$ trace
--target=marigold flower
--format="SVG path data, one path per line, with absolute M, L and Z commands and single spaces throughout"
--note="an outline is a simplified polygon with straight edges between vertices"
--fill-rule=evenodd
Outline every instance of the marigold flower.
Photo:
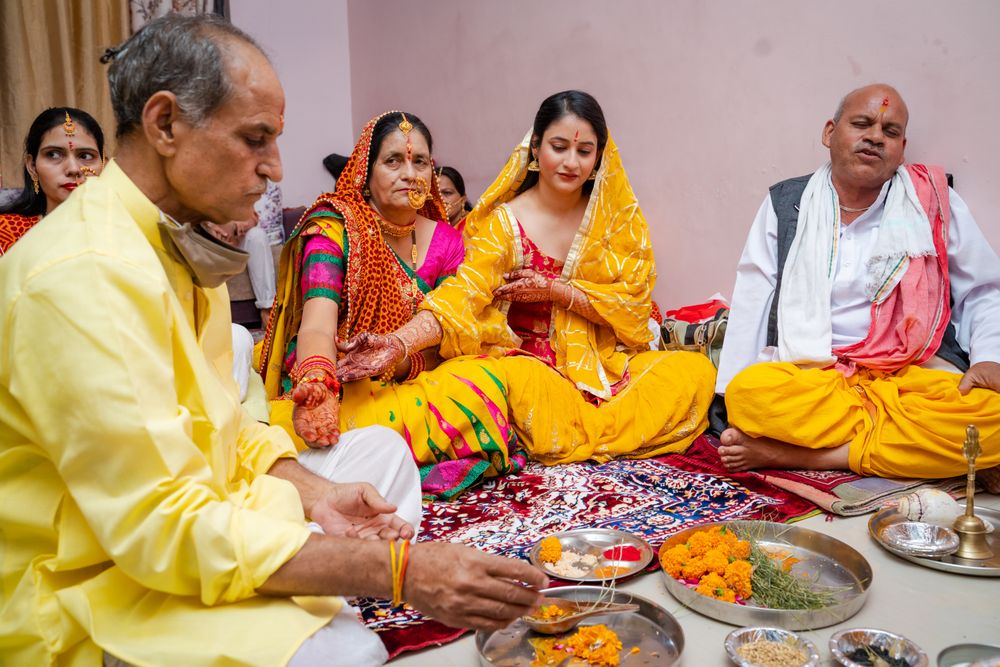
M 703 595 L 728 602 L 735 602 L 735 592 L 728 587 L 723 577 L 715 573 L 710 573 L 702 577 L 696 589 L 697 592 Z
M 669 557 L 680 563 L 684 563 L 692 557 L 688 548 L 685 544 L 679 544 L 672 547 L 665 552 L 665 556 Z
M 707 572 L 711 572 L 722 575 L 725 571 L 730 562 L 726 554 L 717 547 L 708 551 L 701 559 L 705 567 Z
M 730 556 L 736 559 L 746 560 L 750 556 L 751 546 L 749 541 L 741 540 L 734 540 L 733 544 L 730 547 Z
M 695 557 L 701 557 L 709 550 L 715 546 L 712 536 L 706 531 L 700 531 L 693 534 L 688 540 L 687 545 L 691 555 Z
M 752 565 L 747 560 L 736 560 L 728 565 L 723 575 L 723 577 L 728 586 L 739 596 L 744 599 L 749 599 L 752 595 L 751 579 L 753 571 Z
M 701 558 L 692 558 L 685 563 L 684 563 L 681 570 L 681 574 L 684 579 L 691 579 L 696 580 L 700 578 L 706 573 L 707 569 Z
M 690 559 L 690 555 L 686 546 L 682 544 L 670 548 L 663 552 L 660 558 L 660 563 L 663 570 L 673 578 L 680 578 L 683 565 Z
M 558 538 L 554 536 L 548 536 L 541 541 L 539 553 L 539 558 L 542 562 L 549 563 L 555 563 L 559 561 L 562 555 L 562 547 Z
M 567 612 L 562 608 L 557 605 L 551 604 L 553 605 L 544 605 L 532 616 L 535 618 L 541 620 L 554 620 L 567 615 Z
M 596 667 L 619 667 L 619 653 L 623 646 L 616 633 L 603 624 L 582 627 L 565 641 L 567 648 L 571 649 L 574 657 L 585 661 L 589 665 Z

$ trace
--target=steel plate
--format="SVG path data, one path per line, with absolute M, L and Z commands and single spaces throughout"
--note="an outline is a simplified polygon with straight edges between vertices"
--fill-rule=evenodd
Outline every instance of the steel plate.
M 858 551 L 837 539 L 812 530 L 780 523 L 753 521 L 733 521 L 708 524 L 685 530 L 669 538 L 661 548 L 660 553 L 676 545 L 685 543 L 693 533 L 715 525 L 729 525 L 738 528 L 747 528 L 753 535 L 759 535 L 757 541 L 762 547 L 786 551 L 799 560 L 791 570 L 793 574 L 800 575 L 819 586 L 836 589 L 833 604 L 820 609 L 804 610 L 771 609 L 754 605 L 752 599 L 746 604 L 729 603 L 702 595 L 663 571 L 663 578 L 667 589 L 678 601 L 702 614 L 730 624 L 742 626 L 771 626 L 794 630 L 806 630 L 826 627 L 842 622 L 857 613 L 864 604 L 873 576 L 870 564 Z
M 587 528 L 556 533 L 552 535 L 558 538 L 564 551 L 572 551 L 583 555 L 588 554 L 597 557 L 597 562 L 589 575 L 574 577 L 559 575 L 551 570 L 548 563 L 542 563 L 539 558 L 541 540 L 534 545 L 529 553 L 529 561 L 541 569 L 549 576 L 569 581 L 593 583 L 622 579 L 642 571 L 652 561 L 654 553 L 649 544 L 637 536 L 618 530 L 599 528 Z M 604 557 L 603 552 L 615 546 L 631 546 L 640 550 L 640 559 L 636 561 L 613 560 Z M 602 578 L 593 575 L 593 569 L 612 565 L 619 568 L 619 573 L 610 578 Z
M 604 624 L 617 634 L 623 645 L 620 663 L 621 667 L 668 667 L 677 663 L 684 647 L 684 634 L 678 621 L 661 606 L 643 597 L 621 591 L 612 591 L 610 601 L 621 603 L 636 603 L 639 607 L 638 612 L 592 616 L 581 622 L 582 626 Z M 528 639 L 546 637 L 531 631 L 523 621 L 519 619 L 505 629 L 494 632 L 476 632 L 476 644 L 482 667 L 529 667 L 535 654 Z M 599 599 L 603 589 L 595 586 L 566 586 L 542 591 L 548 596 L 574 600 L 589 601 Z M 632 647 L 639 647 L 639 652 L 631 653 Z M 604 589 L 605 600 L 610 594 Z M 563 666 L 578 664 L 571 662 Z
M 891 525 L 907 521 L 906 517 L 898 512 L 894 505 L 880 510 L 871 517 L 868 523 L 869 535 L 882 547 L 900 557 L 928 568 L 967 575 L 991 577 L 1000 576 L 1000 531 L 995 531 L 986 535 L 986 540 L 994 554 L 990 559 L 978 560 L 962 559 L 952 554 L 936 558 L 917 556 L 896 549 L 882 538 L 882 533 Z M 990 508 L 976 507 L 975 514 L 995 524 L 1000 523 L 1000 510 Z

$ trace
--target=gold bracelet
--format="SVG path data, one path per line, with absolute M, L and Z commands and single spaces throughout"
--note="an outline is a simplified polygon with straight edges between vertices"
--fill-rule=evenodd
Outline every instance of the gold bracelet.
M 575 294 L 576 290 L 572 286 L 567 284 L 570 290 L 570 299 L 568 307 L 567 305 L 567 310 L 572 311 L 575 303 Z

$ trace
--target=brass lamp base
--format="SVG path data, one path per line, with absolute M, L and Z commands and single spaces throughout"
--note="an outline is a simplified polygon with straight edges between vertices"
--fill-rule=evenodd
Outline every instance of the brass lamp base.
M 977 516 L 968 516 L 962 515 L 955 520 L 953 527 L 959 537 L 959 546 L 954 555 L 959 558 L 975 560 L 987 559 L 993 556 L 993 552 L 988 545 L 986 538 L 987 531 L 984 522 Z

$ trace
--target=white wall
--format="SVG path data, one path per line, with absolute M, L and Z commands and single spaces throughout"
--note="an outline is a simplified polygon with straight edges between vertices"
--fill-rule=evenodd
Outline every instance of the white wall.
M 286 99 L 285 130 L 279 141 L 284 167 L 284 178 L 281 184 L 286 208 L 310 203 L 322 192 L 333 188 L 334 181 L 322 165 L 322 159 L 331 152 L 349 153 L 354 144 L 354 132 L 351 117 L 351 76 L 349 56 L 347 0 L 299 0 L 283 3 L 266 0 L 232 0 L 230 4 L 231 18 L 234 24 L 258 40 L 272 60 L 284 87 Z
M 945 164 L 994 247 L 1000 249 L 1000 134 L 995 127 L 1000 114 L 1000 38 L 1000 3 L 989 0 L 842 0 L 835 2 L 800 0 L 506 0 L 502 2 L 471 2 L 464 0 L 350 0 L 352 109 L 355 132 L 370 116 L 394 107 L 416 112 L 433 130 L 437 162 L 452 164 L 461 170 L 474 197 L 492 180 L 529 125 L 541 99 L 567 87 L 588 90 L 601 102 L 652 231 L 660 278 L 654 297 L 666 308 L 704 300 L 716 291 L 731 293 L 735 267 L 749 225 L 770 183 L 812 171 L 828 157 L 819 140 L 821 129 L 845 91 L 870 82 L 887 81 L 899 87 L 911 110 L 908 159 Z

